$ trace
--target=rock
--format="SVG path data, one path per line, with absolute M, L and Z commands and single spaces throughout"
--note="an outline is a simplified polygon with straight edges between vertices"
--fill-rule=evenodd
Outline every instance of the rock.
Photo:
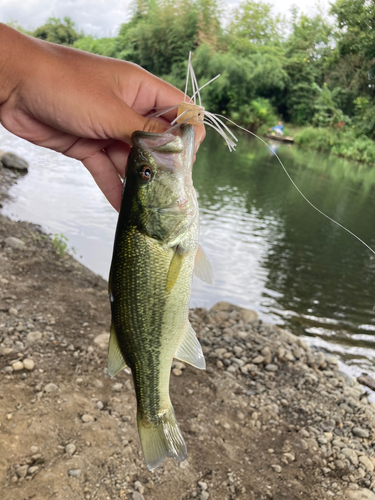
M 26 359 L 23 361 L 24 367 L 25 369 L 30 370 L 30 371 L 34 369 L 35 365 L 35 364 L 34 360 L 30 359 Z
M 359 461 L 365 468 L 368 472 L 373 472 L 374 470 L 374 466 L 372 462 L 366 455 L 363 455 L 359 457 Z
M 22 361 L 17 361 L 12 364 L 12 367 L 14 371 L 19 371 L 24 369 L 24 365 Z
M 264 359 L 264 357 L 260 355 L 256 356 L 252 361 L 253 364 L 259 364 L 263 363 Z
M 42 333 L 38 331 L 34 331 L 27 334 L 26 340 L 30 343 L 32 343 L 41 340 L 43 337 Z
M 140 492 L 136 491 L 134 492 L 133 492 L 132 496 L 132 500 L 145 500 L 144 497 Z
M 110 336 L 110 334 L 106 332 L 104 332 L 95 337 L 94 342 L 97 345 L 102 349 L 104 350 L 108 349 L 108 345 Z
M 186 369 L 186 365 L 182 362 L 178 361 L 174 361 L 174 367 L 181 370 L 185 370 Z
M 58 388 L 58 386 L 57 385 L 53 383 L 48 383 L 44 388 L 44 392 L 49 393 L 51 393 L 57 390 Z
M 97 400 L 96 405 L 99 410 L 102 410 L 104 407 L 104 405 L 102 401 L 98 401 Z
M 280 473 L 282 471 L 282 467 L 280 465 L 274 464 L 275 465 L 271 465 L 271 467 L 275 472 Z
M 232 310 L 235 306 L 227 302 L 222 301 L 217 303 L 213 306 L 211 307 L 210 312 L 223 311 L 227 311 Z
M 31 466 L 33 467 L 29 467 L 28 472 L 29 476 L 30 475 L 34 474 L 39 471 L 39 467 L 37 466 Z
M 265 370 L 271 372 L 276 372 L 278 369 L 277 365 L 273 364 L 268 364 L 265 366 Z
M 375 494 L 371 491 L 365 488 L 360 488 L 362 489 L 354 490 L 347 490 L 345 493 L 346 498 L 349 500 L 375 500 Z
M 81 475 L 82 471 L 81 469 L 71 469 L 67 471 L 69 476 L 78 478 Z
M 5 240 L 5 244 L 10 247 L 17 250 L 26 248 L 25 247 L 25 243 L 21 240 L 15 237 L 7 237 Z
M 13 307 L 8 309 L 10 310 L 8 311 L 11 316 L 17 316 L 18 314 L 18 312 L 16 308 Z
M 85 423 L 91 423 L 95 421 L 93 420 L 95 420 L 93 416 L 88 414 L 85 414 L 81 416 L 81 420 Z
M 38 453 L 39 449 L 37 446 L 31 446 L 30 449 L 30 453 L 33 455 L 37 453 Z
M 136 481 L 134 484 L 134 488 L 142 494 L 143 494 L 145 489 L 144 487 L 140 481 Z
M 173 368 L 172 371 L 172 373 L 176 376 L 181 376 L 182 374 L 182 370 L 177 368 Z
M 243 320 L 245 324 L 246 323 L 250 323 L 256 319 L 258 318 L 257 312 L 243 308 L 239 308 L 239 318 Z
M 202 481 L 198 481 L 198 483 L 199 487 L 203 490 L 207 490 L 208 488 L 208 487 L 207 483 Z
M 357 427 L 353 427 L 352 432 L 355 435 L 362 438 L 368 438 L 369 436 L 369 432 L 368 430 Z
M 28 465 L 24 465 L 16 468 L 16 473 L 19 478 L 25 478 L 27 474 L 29 467 Z
M 112 386 L 112 390 L 116 392 L 120 392 L 122 389 L 123 388 L 123 384 L 121 383 L 116 383 Z
M 208 492 L 206 491 L 202 491 L 200 496 L 199 499 L 202 500 L 208 500 L 209 496 L 210 496 Z
M 68 455 L 71 456 L 75 453 L 76 449 L 76 445 L 73 443 L 68 443 L 70 444 L 66 445 L 65 450 Z
M 13 153 L 9 152 L 6 152 L 2 154 L 1 161 L 2 165 L 6 168 L 17 170 L 24 173 L 27 173 L 29 165 L 27 161 L 19 156 Z

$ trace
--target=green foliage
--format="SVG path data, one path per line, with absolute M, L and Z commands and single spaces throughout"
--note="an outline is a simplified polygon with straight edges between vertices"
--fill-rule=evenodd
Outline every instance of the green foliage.
M 109 57 L 116 57 L 117 54 L 116 49 L 115 38 L 104 38 L 98 39 L 90 35 L 79 38 L 74 44 L 73 47 L 82 50 L 92 53 Z
M 202 90 L 203 105 L 210 111 L 225 114 L 253 130 L 264 129 L 281 119 L 295 125 L 309 127 L 297 134 L 296 141 L 300 144 L 367 162 L 374 161 L 372 139 L 375 139 L 375 0 L 333 0 L 330 19 L 319 11 L 311 17 L 293 8 L 291 21 L 276 15 L 270 2 L 259 0 L 242 0 L 230 15 L 223 0 L 134 0 L 131 19 L 122 25 L 116 38 L 98 38 L 78 34 L 71 18 L 49 18 L 45 24 L 34 31 L 33 35 L 48 41 L 69 45 L 81 50 L 134 62 L 184 90 L 188 53 L 192 50 L 194 66 L 200 86 L 220 73 L 221 77 Z M 20 26 L 13 22 L 13 26 L 22 31 Z
M 33 32 L 33 36 L 51 42 L 59 44 L 68 45 L 73 45 L 82 35 L 78 34 L 75 28 L 75 23 L 68 17 L 64 17 L 63 21 L 58 18 L 51 17 L 47 20 L 46 24 L 38 28 Z
M 65 256 L 67 252 L 68 246 L 67 244 L 68 240 L 62 233 L 58 234 L 54 234 L 53 236 L 52 243 L 56 252 L 59 256 L 61 258 Z
M 375 163 L 375 142 L 365 137 L 356 137 L 352 130 L 343 131 L 334 129 L 307 127 L 302 130 L 295 135 L 295 143 L 303 147 L 307 147 L 353 160 L 368 163 Z
M 230 117 L 236 122 L 251 130 L 256 130 L 262 127 L 274 125 L 278 120 L 274 109 L 269 100 L 262 98 L 253 99 L 249 104 L 242 106 L 239 112 L 233 112 Z

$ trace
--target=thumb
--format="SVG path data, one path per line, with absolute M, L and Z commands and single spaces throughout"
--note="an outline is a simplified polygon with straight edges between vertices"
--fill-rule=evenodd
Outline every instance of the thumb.
M 141 131 L 153 133 L 164 133 L 170 126 L 157 120 L 147 118 L 136 112 L 123 101 L 120 99 L 116 102 L 115 100 L 115 106 L 109 106 L 113 109 L 111 113 L 107 106 L 104 110 L 106 119 L 108 122 L 107 127 L 103 123 L 104 131 L 109 138 L 119 140 L 124 142 L 131 146 L 132 145 L 131 136 L 136 131 Z

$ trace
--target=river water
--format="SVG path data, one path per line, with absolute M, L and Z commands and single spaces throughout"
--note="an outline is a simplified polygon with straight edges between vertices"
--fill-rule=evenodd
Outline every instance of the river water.
M 375 373 L 375 256 L 354 238 L 311 208 L 292 185 L 276 159 L 262 143 L 245 135 L 240 136 L 237 151 L 230 154 L 222 139 L 209 130 L 206 139 L 200 149 L 194 168 L 194 184 L 198 193 L 201 222 L 200 241 L 211 261 L 215 276 L 215 286 L 211 287 L 194 278 L 191 305 L 209 307 L 219 300 L 225 300 L 257 311 L 264 320 L 286 326 L 310 344 L 340 357 L 352 374 Z M 11 200 L 4 205 L 2 213 L 14 219 L 26 220 L 39 224 L 49 233 L 65 235 L 79 260 L 93 271 L 107 279 L 117 216 L 80 163 L 53 152 L 34 146 L 13 136 L 0 126 L 0 149 L 15 152 L 29 161 L 31 170 L 10 189 Z M 292 178 L 308 199 L 324 212 L 345 226 L 375 249 L 375 169 L 343 160 L 300 149 L 295 146 L 281 145 L 278 152 Z

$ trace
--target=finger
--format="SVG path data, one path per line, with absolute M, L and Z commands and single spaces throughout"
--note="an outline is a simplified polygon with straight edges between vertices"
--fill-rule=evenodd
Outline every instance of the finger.
M 120 141 L 114 141 L 109 147 L 105 148 L 105 152 L 115 167 L 120 176 L 123 178 L 125 177 L 126 166 L 128 157 L 130 150 L 130 146 Z
M 104 151 L 100 151 L 96 156 L 86 158 L 82 162 L 91 174 L 98 186 L 112 206 L 118 211 L 120 210 L 122 190 L 123 185 L 120 179 L 117 171 L 114 165 L 110 159 L 105 153 Z

